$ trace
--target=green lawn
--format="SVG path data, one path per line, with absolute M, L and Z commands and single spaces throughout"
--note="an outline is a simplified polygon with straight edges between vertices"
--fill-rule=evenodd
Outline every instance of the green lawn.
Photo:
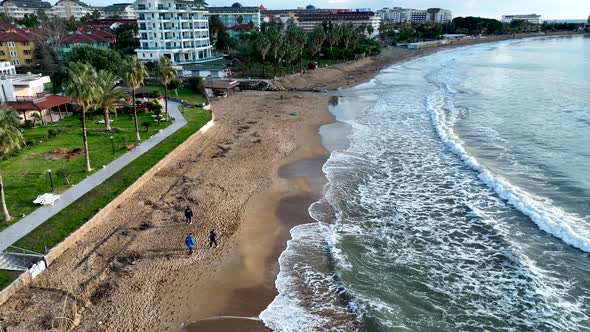
M 57 122 L 29 129 L 23 129 L 25 140 L 34 144 L 22 150 L 16 155 L 0 161 L 0 170 L 3 176 L 7 203 L 9 211 L 14 218 L 10 223 L 0 222 L 0 230 L 19 220 L 23 214 L 28 214 L 40 206 L 33 204 L 33 200 L 39 195 L 51 191 L 51 185 L 47 169 L 51 169 L 55 192 L 63 192 L 72 185 L 84 179 L 89 173 L 85 172 L 85 160 L 83 151 L 69 159 L 59 154 L 55 154 L 51 152 L 60 149 L 83 149 L 80 119 L 79 115 L 74 115 Z M 132 114 L 120 114 L 115 121 L 111 124 L 113 128 L 117 128 L 118 132 L 108 133 L 102 132 L 104 125 L 97 122 L 102 119 L 102 115 L 96 114 L 88 114 L 87 118 L 89 147 L 91 164 L 95 171 L 126 152 L 129 145 L 135 144 L 135 132 Z M 159 128 L 149 113 L 139 113 L 139 125 L 146 121 L 152 124 L 146 133 L 145 128 L 140 127 L 140 135 L 145 139 L 167 126 L 170 122 L 162 122 Z M 48 132 L 50 128 L 62 128 L 64 133 L 52 138 L 48 138 Z
M 185 101 L 191 104 L 196 105 L 203 105 L 207 103 L 207 99 L 203 96 L 198 94 L 193 93 L 190 89 L 186 88 L 179 88 L 177 92 L 169 90 L 169 97 L 173 98 L 177 98 Z M 149 89 L 156 90 L 164 97 L 164 87 L 161 85 L 144 85 L 143 88 Z
M 183 112 L 188 124 L 183 127 L 135 160 L 98 186 L 64 209 L 16 243 L 16 246 L 44 253 L 45 248 L 51 248 L 63 240 L 87 221 L 153 166 L 198 130 L 211 119 L 211 113 L 197 108 L 184 108 Z
M 0 290 L 4 289 L 7 286 L 19 277 L 20 273 L 19 271 L 0 270 Z

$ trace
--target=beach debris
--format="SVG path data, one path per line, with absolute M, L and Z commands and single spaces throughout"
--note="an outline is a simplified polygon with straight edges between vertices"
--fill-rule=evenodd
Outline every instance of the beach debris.
M 245 132 L 250 129 L 250 126 L 240 126 L 237 131 L 238 133 L 242 133 Z
M 291 112 L 290 115 L 293 116 L 297 116 L 297 112 Z

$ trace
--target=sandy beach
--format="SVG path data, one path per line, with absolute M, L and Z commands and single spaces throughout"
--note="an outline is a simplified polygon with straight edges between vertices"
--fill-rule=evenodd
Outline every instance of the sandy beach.
M 242 92 L 211 104 L 216 124 L 204 134 L 195 134 L 187 143 L 167 157 L 166 166 L 105 219 L 103 223 L 81 239 L 77 247 L 66 252 L 27 288 L 19 292 L 0 308 L 0 318 L 4 318 L 11 331 L 65 330 L 88 331 L 229 331 L 258 331 L 266 329 L 257 317 L 276 295 L 274 283 L 278 269 L 277 260 L 289 237 L 289 231 L 294 225 L 311 222 L 306 208 L 318 198 L 324 181 L 321 166 L 329 155 L 320 142 L 319 127 L 335 120 L 327 110 L 328 95 L 288 92 Z M 397 48 L 384 51 L 381 55 L 277 80 L 275 84 L 286 87 L 318 87 L 330 90 L 353 85 L 369 80 L 382 68 L 415 57 L 431 54 L 448 47 L 413 51 Z M 189 257 L 183 243 L 187 232 L 193 232 L 197 241 L 196 253 Z M 216 230 L 220 247 L 208 250 L 207 235 L 212 228 Z M 185 206 L 191 206 L 195 214 L 193 225 L 185 225 L 183 213 Z

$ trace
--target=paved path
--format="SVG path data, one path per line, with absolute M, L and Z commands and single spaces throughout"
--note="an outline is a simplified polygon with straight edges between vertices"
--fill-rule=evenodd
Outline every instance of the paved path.
M 118 158 L 66 191 L 61 194 L 61 199 L 56 201 L 53 206 L 44 206 L 40 207 L 23 219 L 0 232 L 0 252 L 5 250 L 40 225 L 66 207 L 97 186 L 131 162 L 137 158 L 185 125 L 187 122 L 178 109 L 179 104 L 175 102 L 169 101 L 168 104 L 169 113 L 175 120 L 171 125 L 149 138 L 142 140 L 141 144 L 129 152 Z M 103 165 L 92 165 L 96 170 Z M 92 149 L 90 157 L 92 163 Z

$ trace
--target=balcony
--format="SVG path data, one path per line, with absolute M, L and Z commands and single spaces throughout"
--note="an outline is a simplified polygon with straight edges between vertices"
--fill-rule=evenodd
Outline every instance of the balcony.
M 45 100 L 46 98 L 49 94 L 45 92 L 41 92 L 43 93 L 38 93 L 34 95 L 24 96 L 16 96 L 16 102 L 19 103 L 32 103 L 32 102 L 36 103 Z

